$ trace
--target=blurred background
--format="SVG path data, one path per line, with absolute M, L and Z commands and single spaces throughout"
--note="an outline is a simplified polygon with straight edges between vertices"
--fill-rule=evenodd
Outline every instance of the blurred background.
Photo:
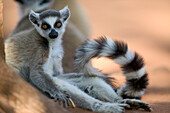
M 169 106 L 170 104 L 170 0 L 77 0 L 83 8 L 88 20 L 89 20 L 91 29 L 90 30 L 91 34 L 89 38 L 93 39 L 101 36 L 105 36 L 117 40 L 122 40 L 128 43 L 129 48 L 141 54 L 144 58 L 149 75 L 150 80 L 150 84 L 142 100 L 150 103 L 154 110 L 154 113 L 168 113 L 170 110 Z M 17 4 L 12 0 L 4 0 L 4 26 L 5 38 L 9 35 L 16 25 L 18 21 Z M 118 79 L 117 85 L 122 85 L 125 80 L 121 73 L 119 66 L 115 65 L 112 61 L 103 58 L 99 59 L 93 59 L 93 65 L 101 70 L 105 73 L 110 74 Z

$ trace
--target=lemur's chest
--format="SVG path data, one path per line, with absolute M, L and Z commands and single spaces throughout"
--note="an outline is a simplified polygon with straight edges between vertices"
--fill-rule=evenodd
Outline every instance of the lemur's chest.
M 54 45 L 53 45 L 49 47 L 49 53 L 48 58 L 44 65 L 43 66 L 44 71 L 48 74 L 52 76 L 53 75 L 63 74 L 62 73 L 62 69 L 63 71 L 62 66 L 62 61 L 63 55 L 64 53 L 63 48 L 61 44 L 56 45 L 58 44 Z

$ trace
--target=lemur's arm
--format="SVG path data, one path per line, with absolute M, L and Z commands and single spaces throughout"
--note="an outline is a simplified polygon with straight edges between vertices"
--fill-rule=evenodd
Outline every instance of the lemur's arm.
M 43 67 L 44 61 L 45 63 L 47 59 L 46 59 L 45 55 L 47 55 L 47 53 L 45 52 L 42 51 L 44 50 L 39 49 L 34 55 L 30 62 L 29 74 L 27 74 L 29 78 L 29 82 L 37 88 L 43 93 L 45 94 L 51 98 L 54 98 L 57 102 L 57 98 L 60 101 L 67 103 L 68 102 L 68 98 L 69 98 L 67 94 L 65 94 L 67 93 L 62 91 L 64 90 L 60 90 L 61 88 L 62 87 L 58 87 L 53 79 L 54 77 L 51 75 L 46 73 Z
M 59 101 L 60 106 L 61 105 L 64 104 L 64 106 L 66 109 L 68 105 L 72 104 L 73 108 L 75 105 L 71 98 L 69 98 L 69 96 L 66 90 L 64 90 L 61 86 L 63 81 L 58 79 L 55 77 L 56 78 L 54 82 L 54 77 L 52 77 L 44 72 L 41 66 L 37 66 L 37 68 L 31 69 L 30 72 L 30 83 L 36 87 L 44 94 L 50 98 L 54 99 L 55 101 Z M 57 83 L 57 80 L 62 82 Z
M 29 78 L 30 78 L 30 82 L 42 92 L 44 93 L 48 93 L 50 97 L 55 97 L 58 90 L 57 89 L 54 84 L 54 83 L 49 75 L 44 72 L 41 66 L 36 66 L 38 67 L 32 67 L 32 69 L 30 69 L 30 73 Z

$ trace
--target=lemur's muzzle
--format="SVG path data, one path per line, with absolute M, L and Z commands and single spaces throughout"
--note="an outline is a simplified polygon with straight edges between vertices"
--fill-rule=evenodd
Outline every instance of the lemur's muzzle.
M 52 39 L 54 39 L 58 37 L 58 32 L 56 32 L 53 28 L 49 34 L 49 37 Z

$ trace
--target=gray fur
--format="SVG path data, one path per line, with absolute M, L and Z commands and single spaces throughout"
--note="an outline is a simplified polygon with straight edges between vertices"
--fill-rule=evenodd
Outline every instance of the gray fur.
M 35 2 L 38 2 L 40 6 L 41 5 L 43 5 L 41 4 L 45 1 L 43 0 L 14 0 L 16 1 L 27 6 L 29 6 L 35 4 Z M 53 1 L 51 0 L 46 0 L 46 3 Z
M 59 17 L 60 18 L 61 17 L 60 12 L 57 11 L 56 13 L 56 10 L 47 10 L 42 13 L 40 13 L 40 20 L 44 20 L 42 19 L 46 18 L 50 16 L 55 17 Z
M 30 11 L 32 10 L 36 12 L 40 12 L 44 11 L 44 10 L 49 8 L 52 2 L 52 0 L 15 0 L 20 4 L 18 4 L 20 11 L 19 9 L 20 19 L 21 19 L 29 14 Z
M 51 39 L 47 36 L 43 35 L 45 33 L 35 25 L 35 29 L 26 30 L 26 31 L 18 33 L 12 35 L 6 40 L 5 44 L 6 48 L 5 50 L 7 54 L 6 55 L 8 65 L 14 69 L 18 74 L 24 74 L 24 77 L 27 76 L 26 79 L 29 82 L 42 92 L 44 93 L 48 93 L 48 95 L 56 100 L 63 101 L 63 102 L 68 101 L 68 96 L 81 107 L 85 109 L 91 110 L 95 112 L 116 113 L 120 113 L 124 111 L 124 107 L 127 107 L 127 104 L 120 104 L 124 100 L 118 96 L 111 86 L 102 79 L 104 75 L 100 76 L 92 76 L 89 74 L 79 73 L 75 73 L 63 74 L 62 63 L 63 54 L 62 41 L 62 37 L 65 30 L 66 24 L 69 17 L 67 8 L 58 12 L 63 16 L 64 23 L 61 29 L 61 33 L 59 30 L 59 35 L 57 39 Z M 54 16 L 49 16 L 49 20 L 51 19 L 55 20 Z M 39 24 L 41 25 L 41 19 L 38 20 Z M 109 101 L 107 102 L 102 102 L 101 100 Z M 40 16 L 42 14 L 37 14 Z M 42 19 L 44 20 L 48 17 Z M 50 22 L 46 20 L 48 22 L 51 24 Z M 33 25 L 35 24 L 33 21 Z M 52 75 L 56 75 L 55 77 Z M 60 17 L 55 17 L 58 18 Z M 66 16 L 66 21 L 65 19 Z

